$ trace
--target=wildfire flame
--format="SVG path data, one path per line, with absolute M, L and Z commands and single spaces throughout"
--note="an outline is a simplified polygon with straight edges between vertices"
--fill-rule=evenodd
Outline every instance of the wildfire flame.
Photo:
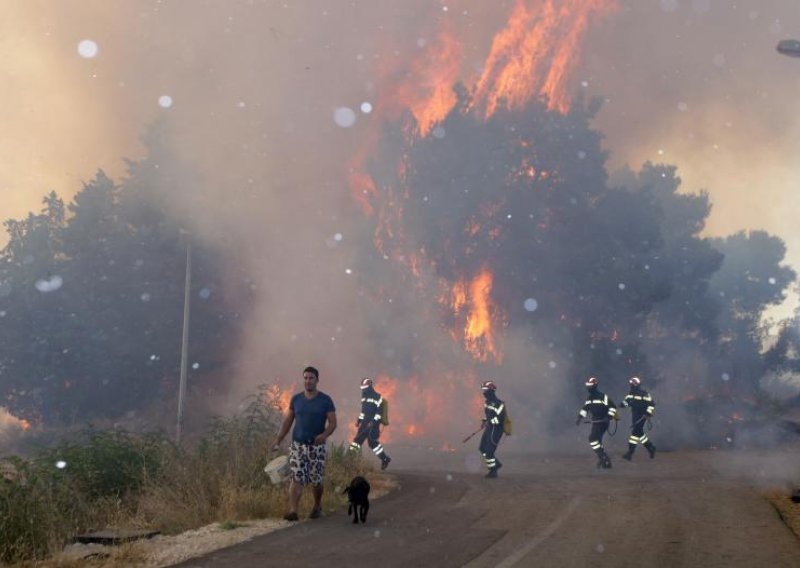
M 424 274 L 436 274 L 436 263 L 407 239 L 404 205 L 409 198 L 407 155 L 399 158 L 393 181 L 368 174 L 372 154 L 379 144 L 384 123 L 400 124 L 409 143 L 436 133 L 435 129 L 460 103 L 453 87 L 461 80 L 467 85 L 468 99 L 460 110 L 485 121 L 502 108 L 516 110 L 537 99 L 545 101 L 549 109 L 566 114 L 570 108 L 571 77 L 579 62 L 580 50 L 591 17 L 593 22 L 617 9 L 616 0 L 515 0 L 505 25 L 495 36 L 480 75 L 463 77 L 464 55 L 461 45 L 465 44 L 445 17 L 436 38 L 411 62 L 398 66 L 393 63 L 378 70 L 381 96 L 362 146 L 350 163 L 350 191 L 366 215 L 376 215 L 375 246 L 385 257 L 402 266 L 418 288 L 438 285 L 438 301 L 452 317 L 451 335 L 476 361 L 502 363 L 497 330 L 504 317 L 492 298 L 494 275 L 488 262 L 477 273 L 458 278 L 431 278 L 423 285 Z M 403 425 L 394 431 L 406 438 L 418 438 L 435 425 L 441 412 L 442 388 L 460 393 L 464 391 L 464 376 L 436 376 L 437 389 L 423 388 L 426 379 L 418 377 L 403 378 L 401 387 L 391 376 L 376 376 L 376 389 L 392 401 L 391 422 Z M 468 221 L 463 232 L 473 241 L 480 238 L 498 239 L 503 227 L 491 219 L 502 206 L 502 199 L 482 205 L 480 214 Z M 532 183 L 558 178 L 558 174 L 527 158 L 510 172 Z M 480 415 L 482 404 L 479 397 L 463 399 L 466 406 Z M 549 215 L 538 222 L 549 225 Z M 391 426 L 385 436 L 391 436 Z
M 15 429 L 23 431 L 28 431 L 32 428 L 32 424 L 27 420 L 19 418 L 13 415 L 4 407 L 0 407 L 0 434 L 6 431 Z
M 616 5 L 612 0 L 517 0 L 505 28 L 495 36 L 484 70 L 475 87 L 473 107 L 480 107 L 485 118 L 491 117 L 502 104 L 511 109 L 521 108 L 534 98 L 541 97 L 547 101 L 548 108 L 566 114 L 569 110 L 568 79 L 578 62 L 579 47 L 588 26 L 589 19 L 592 14 L 602 15 L 615 9 Z
M 414 62 L 408 75 L 409 80 L 401 83 L 394 94 L 394 101 L 402 109 L 410 110 L 416 121 L 418 133 L 425 138 L 437 123 L 442 121 L 458 102 L 452 87 L 458 80 L 462 56 L 461 44 L 449 27 L 443 27 L 437 39 L 424 51 L 424 56 Z

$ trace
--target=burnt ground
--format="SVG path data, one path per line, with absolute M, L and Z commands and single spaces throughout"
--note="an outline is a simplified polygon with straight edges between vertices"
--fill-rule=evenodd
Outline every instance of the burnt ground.
M 632 464 L 615 457 L 613 470 L 595 470 L 593 455 L 499 455 L 505 465 L 498 480 L 486 480 L 477 471 L 476 454 L 396 452 L 392 468 L 399 478 L 400 488 L 390 495 L 374 502 L 366 525 L 352 525 L 345 510 L 334 512 L 319 520 L 309 521 L 179 565 L 184 567 L 339 566 L 364 565 L 408 567 L 613 566 L 800 567 L 800 541 L 783 523 L 776 511 L 762 495 L 761 488 L 783 484 L 795 474 L 800 479 L 800 452 L 795 448 L 757 452 L 687 451 L 659 453 L 655 461 L 638 452 Z

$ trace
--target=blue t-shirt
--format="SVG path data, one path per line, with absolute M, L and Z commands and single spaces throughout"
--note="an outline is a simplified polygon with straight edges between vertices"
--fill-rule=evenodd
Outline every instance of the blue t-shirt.
M 332 398 L 319 390 L 316 396 L 310 399 L 306 398 L 304 392 L 298 393 L 291 398 L 290 408 L 295 412 L 295 422 L 292 435 L 293 441 L 305 444 L 312 444 L 316 436 L 324 432 L 328 412 L 335 412 L 335 407 Z

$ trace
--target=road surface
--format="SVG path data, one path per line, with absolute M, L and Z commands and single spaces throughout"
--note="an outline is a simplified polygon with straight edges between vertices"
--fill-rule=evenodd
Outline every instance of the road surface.
M 505 465 L 498 480 L 484 480 L 474 454 L 431 453 L 427 456 L 394 454 L 392 469 L 398 476 L 400 488 L 385 498 L 373 501 L 367 525 L 353 525 L 343 510 L 184 563 L 179 566 L 224 568 L 329 566 L 424 567 L 629 567 L 800 567 L 800 542 L 781 520 L 772 506 L 759 495 L 756 487 L 800 472 L 798 452 L 777 451 L 757 453 L 709 451 L 659 453 L 654 461 L 640 450 L 631 464 L 616 457 L 613 470 L 594 470 L 594 458 L 588 453 L 581 455 L 501 455 Z

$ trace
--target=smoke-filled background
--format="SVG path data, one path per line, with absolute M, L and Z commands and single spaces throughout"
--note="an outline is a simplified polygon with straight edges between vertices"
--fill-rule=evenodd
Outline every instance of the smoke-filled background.
M 5 2 L 3 8 L 2 170 L 2 218 L 11 218 L 0 300 L 4 323 L 2 395 L 11 414 L 40 425 L 170 414 L 177 384 L 185 246 L 194 243 L 190 394 L 193 412 L 221 411 L 260 384 L 274 385 L 279 397 L 296 388 L 303 365 L 321 368 L 320 388 L 334 395 L 343 414 L 356 413 L 359 377 L 369 374 L 392 401 L 391 437 L 449 447 L 481 416 L 478 381 L 495 378 L 522 435 L 556 429 L 573 418 L 587 374 L 597 374 L 613 396 L 621 398 L 629 375 L 638 374 L 676 417 L 713 399 L 729 420 L 770 392 L 795 397 L 795 327 L 788 321 L 779 338 L 764 342 L 763 314 L 789 317 L 800 242 L 792 214 L 798 175 L 800 63 L 774 52 L 778 39 L 800 36 L 800 10 L 792 0 L 770 2 L 565 0 L 341 2 Z M 521 435 L 520 447 L 541 445 Z M 55 190 L 42 213 L 42 196 Z

